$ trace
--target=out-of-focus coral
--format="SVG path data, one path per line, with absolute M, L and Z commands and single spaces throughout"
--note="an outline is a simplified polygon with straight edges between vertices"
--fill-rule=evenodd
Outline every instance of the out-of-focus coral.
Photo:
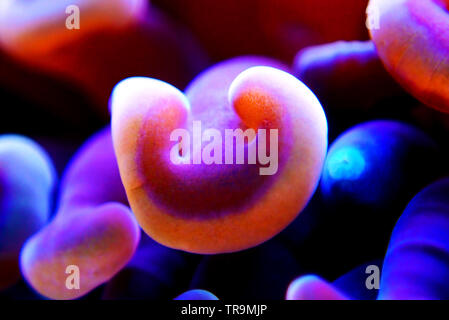
M 52 162 L 44 150 L 32 140 L 18 135 L 0 135 L 0 267 L 0 289 L 3 289 L 15 283 L 20 278 L 20 273 L 18 261 L 21 248 L 26 239 L 39 230 L 47 223 L 52 207 L 52 196 L 56 182 L 56 174 Z
M 329 283 L 319 277 L 315 275 L 305 275 L 307 276 L 302 276 L 293 281 L 288 288 L 286 295 L 286 300 L 345 300 L 349 299 L 345 295 L 335 288 Z
M 377 19 L 378 26 L 370 29 L 371 36 L 381 59 L 394 78 L 410 93 L 427 105 L 444 112 L 449 112 L 449 61 L 447 57 L 449 53 L 449 20 L 447 12 L 449 4 L 447 0 L 430 1 L 414 0 L 370 0 L 369 8 L 370 19 Z
M 392 234 L 384 262 L 379 295 L 379 299 L 410 300 L 422 299 L 435 300 L 444 300 L 449 299 L 449 290 L 447 284 L 449 280 L 449 179 L 445 178 L 430 185 L 413 198 L 398 221 Z
M 449 291 L 446 284 L 449 278 L 448 238 L 449 220 L 449 178 L 445 178 L 430 185 L 417 194 L 408 205 L 395 226 L 385 257 L 381 273 L 381 278 L 378 299 L 383 300 L 444 300 L 449 298 Z M 340 283 L 331 284 L 315 276 L 303 276 L 292 282 L 287 292 L 287 299 L 294 300 L 335 300 L 348 299 L 349 297 L 343 293 L 345 287 Z
M 314 91 L 327 110 L 334 108 L 358 111 L 365 111 L 374 107 L 376 103 L 388 98 L 399 97 L 406 95 L 404 91 L 393 79 L 385 69 L 377 54 L 374 44 L 370 41 L 353 41 L 347 42 L 340 41 L 321 45 L 308 47 L 300 51 L 295 58 L 294 67 L 294 74 Z
M 79 87 L 87 93 L 98 107 L 99 114 L 106 115 L 108 98 L 114 85 L 123 78 L 136 75 L 156 77 L 173 83 L 182 88 L 203 66 L 205 57 L 189 34 L 155 9 L 148 6 L 146 0 L 107 0 L 45 1 L 24 1 L 4 0 L 0 16 L 0 43 L 5 51 L 27 65 L 63 78 Z M 71 11 L 66 9 L 74 6 L 80 11 L 80 29 L 66 27 L 71 23 Z
M 20 260 L 21 270 L 28 283 L 37 291 L 44 296 L 55 299 L 72 299 L 80 297 L 111 278 L 132 258 L 140 238 L 140 230 L 129 208 L 124 203 L 126 198 L 118 171 L 109 129 L 105 129 L 89 140 L 74 157 L 63 178 L 58 211 L 52 222 L 27 241 L 22 250 Z M 66 286 L 71 273 L 78 278 L 78 287 Z
M 355 266 L 384 256 L 391 232 L 400 214 L 415 193 L 437 178 L 445 175 L 447 171 L 444 165 L 444 156 L 439 145 L 429 135 L 413 126 L 401 122 L 389 120 L 377 120 L 360 124 L 349 129 L 338 137 L 331 145 L 327 155 L 318 191 L 314 197 L 314 203 L 304 211 L 304 216 L 300 215 L 293 224 L 287 239 L 299 256 L 305 259 L 304 266 L 326 279 L 334 279 Z
M 175 300 L 219 300 L 215 295 L 208 291 L 199 289 L 194 289 L 183 293 L 174 299 Z

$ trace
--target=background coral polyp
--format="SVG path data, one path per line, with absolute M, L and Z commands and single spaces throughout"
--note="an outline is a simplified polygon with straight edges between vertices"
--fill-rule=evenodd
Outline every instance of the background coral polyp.
M 43 296 L 55 299 L 74 299 L 84 295 L 111 278 L 124 267 L 134 254 L 140 239 L 140 230 L 129 208 L 124 205 L 126 198 L 120 179 L 113 150 L 110 129 L 101 131 L 86 142 L 69 165 L 63 178 L 58 210 L 53 220 L 46 226 L 27 240 L 21 251 L 20 260 L 21 271 L 30 285 Z M 75 291 L 66 287 L 67 269 L 70 264 L 79 267 L 80 288 Z
M 449 14 L 448 10 L 449 0 L 431 0 L 427 1 L 417 0 L 371 0 L 369 4 L 371 15 L 379 15 L 379 28 L 372 28 L 370 32 L 378 53 L 387 69 L 400 84 L 413 95 L 427 105 L 441 111 L 449 112 L 449 62 L 447 58 L 449 51 Z
M 205 290 L 195 289 L 183 293 L 174 299 L 175 300 L 218 300 L 218 298 L 213 294 Z
M 379 299 L 394 300 L 449 300 L 449 291 L 446 284 L 449 278 L 449 244 L 447 235 L 449 230 L 449 179 L 446 177 L 430 185 L 417 194 L 407 206 L 397 223 L 393 231 L 385 258 L 380 286 Z
M 185 95 L 167 83 L 147 78 L 132 78 L 124 80 L 115 87 L 111 100 L 113 141 L 121 175 L 131 207 L 144 231 L 158 242 L 170 247 L 191 252 L 210 254 L 243 250 L 261 243 L 277 234 L 293 220 L 306 204 L 316 187 L 322 167 L 327 146 L 327 125 L 325 116 L 320 104 L 311 91 L 293 76 L 269 65 L 281 66 L 277 62 L 255 58 L 242 58 L 222 63 L 205 72 L 192 82 Z M 272 175 L 260 175 L 261 163 L 225 164 L 225 151 L 222 152 L 223 164 L 174 164 L 170 158 L 170 150 L 174 144 L 169 137 L 174 129 L 184 128 L 192 132 L 192 120 L 201 122 L 203 129 L 215 128 L 223 134 L 225 129 L 250 128 L 278 129 L 278 171 Z M 261 140 L 257 138 L 244 146 L 249 149 L 250 144 Z
M 49 1 L 12 1 L 6 0 L 0 13 L 0 46 L 11 56 L 29 67 L 61 78 L 83 91 L 98 109 L 99 115 L 105 117 L 108 98 L 112 89 L 117 82 L 131 75 L 150 75 L 183 86 L 202 68 L 204 56 L 200 49 L 187 31 L 179 29 L 175 23 L 160 12 L 150 7 L 147 0 L 84 0 L 47 2 Z M 70 21 L 70 6 L 78 7 L 80 16 L 80 25 L 78 29 L 69 29 L 65 24 Z
M 45 151 L 34 141 L 19 135 L 1 135 L 0 140 L 0 267 L 0 290 L 15 283 L 20 277 L 20 273 L 18 261 L 21 247 L 27 238 L 44 226 L 49 217 L 52 204 L 51 197 L 57 180 L 53 164 Z
M 286 299 L 289 300 L 348 300 L 345 296 L 324 280 L 317 276 L 313 275 L 308 275 L 297 278 L 290 284 L 286 294 Z
M 418 193 L 409 203 L 394 227 L 383 263 L 379 292 L 377 298 L 379 300 L 448 300 L 449 292 L 445 284 L 449 277 L 448 240 L 447 235 L 449 227 L 449 214 L 448 205 L 449 179 L 446 177 L 433 183 Z M 303 276 L 292 282 L 287 291 L 287 299 L 296 300 L 337 300 L 361 297 L 349 297 L 343 292 L 355 285 L 360 285 L 360 278 L 355 282 L 349 278 L 342 281 L 331 284 L 315 276 Z

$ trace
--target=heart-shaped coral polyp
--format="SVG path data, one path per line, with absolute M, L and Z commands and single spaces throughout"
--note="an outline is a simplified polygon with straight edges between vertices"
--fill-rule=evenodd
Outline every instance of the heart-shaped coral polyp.
M 298 214 L 306 204 L 315 190 L 322 168 L 327 146 L 327 124 L 324 112 L 317 98 L 304 84 L 288 73 L 269 66 L 256 66 L 263 62 L 255 58 L 242 58 L 224 62 L 206 71 L 193 81 L 185 94 L 167 83 L 149 78 L 128 78 L 119 83 L 114 90 L 111 100 L 113 141 L 121 175 L 131 207 L 140 225 L 149 236 L 166 246 L 191 252 L 209 254 L 238 251 L 260 244 L 283 230 Z M 187 154 L 191 157 L 186 160 L 184 150 L 178 155 L 177 161 L 173 162 L 173 149 L 177 145 L 169 137 L 175 130 L 182 129 L 194 136 L 198 123 L 205 129 L 214 129 L 216 134 L 224 138 L 214 146 L 226 150 L 212 163 L 196 162 L 209 146 L 203 135 L 203 143 L 200 148 L 191 148 Z M 242 163 L 237 161 L 238 141 L 231 148 L 232 156 L 226 160 L 227 146 L 225 137 L 227 130 L 253 128 L 257 134 L 255 139 L 244 140 L 243 150 L 248 151 L 248 158 Z M 259 158 L 254 164 L 249 162 L 249 150 L 257 144 L 258 153 L 263 145 L 271 160 L 268 164 Z M 264 65 L 274 65 L 264 60 Z M 260 132 L 265 132 L 265 141 Z M 274 140 L 273 131 L 278 135 Z

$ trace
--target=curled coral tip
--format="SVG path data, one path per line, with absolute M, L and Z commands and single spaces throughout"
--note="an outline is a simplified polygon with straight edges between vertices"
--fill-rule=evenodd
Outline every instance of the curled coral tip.
M 290 115 L 295 116 L 295 107 L 299 105 L 306 105 L 310 106 L 311 113 L 315 113 L 311 117 L 322 120 L 319 124 L 325 133 L 327 129 L 327 124 L 325 121 L 324 113 L 318 100 L 312 92 L 300 81 L 288 73 L 271 67 L 263 66 L 248 68 L 235 78 L 229 89 L 229 99 L 236 112 L 249 127 L 258 128 L 268 124 L 275 127 L 282 125 L 281 121 Z
M 110 101 L 112 117 L 111 123 L 114 146 L 117 154 L 132 157 L 138 147 L 139 139 L 135 138 L 142 135 L 153 142 L 149 153 L 145 155 L 145 162 L 159 162 L 161 157 L 168 161 L 169 153 L 170 133 L 180 127 L 185 127 L 185 123 L 189 114 L 189 104 L 184 94 L 174 87 L 162 81 L 154 79 L 141 77 L 133 77 L 121 81 L 114 89 Z M 134 188 L 145 184 L 145 178 L 137 174 L 139 167 L 131 159 L 118 156 L 119 166 L 133 166 L 126 170 L 122 170 L 121 175 L 125 187 L 130 185 Z M 142 134 L 142 125 L 146 128 Z
M 168 102 L 178 103 L 188 110 L 189 105 L 187 100 L 183 93 L 173 86 L 163 81 L 155 79 L 143 77 L 131 77 L 121 81 L 114 87 L 110 101 L 110 107 L 113 118 L 118 118 L 131 115 L 144 115 L 144 113 L 150 106 L 152 109 L 159 108 L 171 107 L 173 104 Z M 168 98 L 172 99 L 169 102 Z

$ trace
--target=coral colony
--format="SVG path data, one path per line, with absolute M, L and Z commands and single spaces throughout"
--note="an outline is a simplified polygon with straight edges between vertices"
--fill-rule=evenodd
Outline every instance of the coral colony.
M 199 0 L 46 0 L 24 1 L 2 0 L 0 4 L 0 95 L 4 104 L 0 137 L 0 299 L 57 299 L 246 300 L 449 299 L 449 182 L 447 166 L 449 138 L 449 1 L 413 0 L 235 0 L 221 1 Z M 264 315 L 267 305 L 196 306 L 188 303 L 179 313 L 212 317 L 222 312 L 234 315 Z

